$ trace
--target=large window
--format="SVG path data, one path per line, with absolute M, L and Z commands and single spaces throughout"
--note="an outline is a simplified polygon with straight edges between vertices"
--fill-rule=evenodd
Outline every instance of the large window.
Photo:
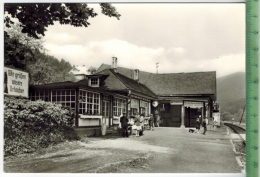
M 143 115 L 148 116 L 149 112 L 149 106 L 148 102 L 142 101 L 141 99 L 140 104 L 141 110 L 141 114 L 145 114 Z
M 80 99 L 79 97 L 79 114 L 86 114 L 99 115 L 100 113 L 99 109 L 100 105 L 100 95 L 99 93 L 89 92 L 81 90 L 80 89 L 79 95 Z
M 38 90 L 30 92 L 30 96 L 29 94 L 30 100 L 34 101 L 38 100 L 49 101 L 49 94 L 47 90 Z
M 138 112 L 139 114 L 139 100 L 131 98 L 131 116 L 133 116 Z
M 109 117 L 109 96 L 104 96 L 103 99 L 103 105 L 102 112 L 103 114 L 102 113 L 103 117 Z
M 114 116 L 119 116 L 124 112 L 126 112 L 126 100 L 124 99 L 115 98 L 113 104 L 113 112 Z
M 51 93 L 51 101 L 53 102 L 62 104 L 64 106 L 68 106 L 72 108 L 73 109 L 75 109 L 76 104 L 75 100 L 76 102 L 76 94 L 75 90 L 65 89 L 59 90 L 61 89 L 57 90 L 59 89 L 55 90 L 52 90 Z

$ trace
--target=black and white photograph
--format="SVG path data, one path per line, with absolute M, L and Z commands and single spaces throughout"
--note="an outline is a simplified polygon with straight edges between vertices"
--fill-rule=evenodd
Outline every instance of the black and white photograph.
M 245 3 L 181 3 L 173 2 L 157 3 L 104 2 L 100 3 L 86 2 L 49 2 L 11 3 L 6 1 L 3 5 L 4 13 L 3 68 L 2 72 L 3 80 L 3 170 L 4 174 L 20 173 L 33 174 L 61 173 L 78 174 L 172 174 L 189 173 L 216 174 L 245 174 L 246 170 L 246 63 L 245 56 L 246 8 Z

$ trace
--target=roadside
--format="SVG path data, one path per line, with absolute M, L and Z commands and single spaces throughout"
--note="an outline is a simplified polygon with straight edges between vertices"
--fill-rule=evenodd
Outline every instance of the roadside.
M 241 169 L 236 162 L 232 147 L 229 141 L 229 136 L 226 134 L 224 126 L 215 132 L 209 130 L 205 136 L 200 134 L 189 133 L 188 129 L 172 128 L 167 128 L 161 127 L 154 130 L 156 131 L 145 131 L 144 136 L 138 137 L 131 136 L 128 138 L 124 138 L 116 136 L 89 137 L 85 137 L 80 141 L 66 142 L 50 147 L 29 155 L 20 155 L 17 157 L 5 158 L 4 167 L 4 172 L 31 173 L 43 172 L 46 173 L 64 173 L 68 172 L 73 173 L 240 173 Z

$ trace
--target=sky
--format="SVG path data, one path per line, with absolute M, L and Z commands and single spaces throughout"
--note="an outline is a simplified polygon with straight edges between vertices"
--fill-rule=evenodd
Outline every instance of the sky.
M 87 28 L 83 27 L 75 27 L 68 25 L 61 25 L 58 23 L 48 27 L 44 37 L 44 47 L 48 50 L 46 53 L 59 59 L 63 59 L 70 62 L 71 65 L 80 66 L 84 65 L 88 67 L 92 66 L 98 68 L 102 63 L 107 64 L 111 64 L 113 55 L 118 58 L 118 66 L 156 73 L 156 63 L 159 62 L 158 73 L 172 73 L 189 72 L 216 71 L 218 77 L 220 77 L 237 72 L 245 72 L 245 3 L 135 3 L 111 3 L 121 15 L 120 20 L 108 17 L 102 14 L 99 5 L 89 3 L 88 6 L 93 7 L 99 16 L 89 20 L 91 25 Z

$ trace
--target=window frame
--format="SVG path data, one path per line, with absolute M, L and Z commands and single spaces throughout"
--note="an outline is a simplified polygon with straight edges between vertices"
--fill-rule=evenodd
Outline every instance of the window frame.
M 99 78 L 89 78 L 89 86 L 94 87 L 98 87 L 99 85 Z
M 51 102 L 61 104 L 61 105 L 70 107 L 73 110 L 77 109 L 76 108 L 76 90 L 74 89 L 52 89 L 51 92 Z M 54 99 L 55 97 L 55 101 Z
M 126 112 L 126 99 L 120 98 L 115 97 L 113 101 L 113 115 L 118 117 L 119 116 L 123 114 L 123 112 Z
M 145 116 L 149 116 L 149 102 L 148 102 L 141 100 L 140 101 L 140 106 L 141 110 L 143 110 L 144 108 L 145 112 Z M 142 111 L 141 111 L 141 112 L 142 112 Z
M 100 104 L 101 100 L 100 93 L 94 92 L 83 90 L 79 90 L 79 101 L 80 99 L 79 106 L 79 114 L 88 115 L 100 115 Z

